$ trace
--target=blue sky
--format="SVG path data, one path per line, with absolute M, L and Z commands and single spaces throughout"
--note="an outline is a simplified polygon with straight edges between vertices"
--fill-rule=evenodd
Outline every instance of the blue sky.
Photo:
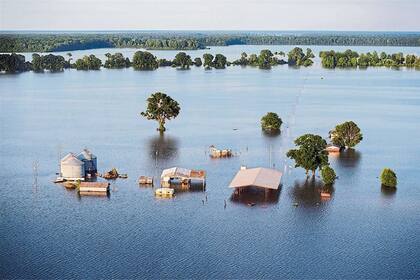
M 169 30 L 355 30 L 378 31 L 420 31 L 420 0 L 268 0 L 136 0 L 0 0 L 0 30 L 122 30 L 126 29 Z

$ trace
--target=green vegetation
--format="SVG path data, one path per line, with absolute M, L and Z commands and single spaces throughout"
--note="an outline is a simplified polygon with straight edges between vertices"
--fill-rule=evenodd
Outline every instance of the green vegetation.
M 207 67 L 207 69 L 212 67 L 212 63 L 213 63 L 214 56 L 208 53 L 204 53 L 206 54 L 203 54 L 203 58 L 204 62 L 203 64 L 206 69 Z
M 104 55 L 108 58 L 107 59 L 104 64 L 104 67 L 107 68 L 117 68 L 115 69 L 121 68 L 125 68 L 130 67 L 131 64 L 129 58 L 125 58 L 122 53 L 118 53 L 112 54 L 108 53 Z
M 227 59 L 224 55 L 220 54 L 216 54 L 216 55 L 212 63 L 212 66 L 217 69 L 224 69 L 226 67 L 227 63 Z
M 177 101 L 173 100 L 170 96 L 160 92 L 156 92 L 150 96 L 147 100 L 148 104 L 145 112 L 141 112 L 141 115 L 145 117 L 149 120 L 154 120 L 158 121 L 159 125 L 158 131 L 163 132 L 166 130 L 165 125 L 166 121 L 171 119 L 176 118 L 180 111 L 180 107 Z
M 157 59 L 154 55 L 149 52 L 145 51 L 138 51 L 134 54 L 133 58 L 132 65 L 135 70 L 154 70 L 158 68 L 158 63 Z
M 239 65 L 244 66 L 248 65 L 258 67 L 261 69 L 269 69 L 273 66 L 281 64 L 286 64 L 285 60 L 280 59 L 275 55 L 279 55 L 277 54 L 273 54 L 270 50 L 266 49 L 262 50 L 258 56 L 252 53 L 249 57 L 245 52 L 242 53 L 240 58 L 239 59 L 232 62 L 233 65 Z
M 312 65 L 313 64 L 313 60 L 311 59 L 315 57 L 311 49 L 307 48 L 305 54 L 302 49 L 298 47 L 293 48 L 288 54 L 288 64 L 294 66 L 303 66 L 307 67 Z
M 352 121 L 348 121 L 338 125 L 331 131 L 330 130 L 329 136 L 333 144 L 343 148 L 352 148 L 358 144 L 362 139 L 363 141 L 363 136 L 360 129 L 357 125 L 357 124 Z
M 175 57 L 173 61 L 172 60 L 172 64 L 181 69 L 189 69 L 192 64 L 192 62 L 191 57 L 184 52 L 179 52 Z
M 30 64 L 27 62 L 25 62 L 25 56 L 18 54 L 13 53 L 11 54 L 0 54 L 0 72 L 5 71 L 3 72 L 10 73 L 16 73 L 30 70 Z
M 92 54 L 88 56 L 87 55 L 80 59 L 77 59 L 73 67 L 77 69 L 78 70 L 99 70 L 102 64 L 101 60 L 94 55 Z
M 335 181 L 337 177 L 335 172 L 334 169 L 327 165 L 324 165 L 321 169 L 321 177 L 325 185 L 332 185 Z
M 381 173 L 380 177 L 381 183 L 383 186 L 395 188 L 397 185 L 397 178 L 396 174 L 393 170 L 388 168 L 384 168 Z
M 413 55 L 408 54 L 404 57 L 403 53 L 399 53 L 389 54 L 382 52 L 379 54 L 375 51 L 371 53 L 371 52 L 359 54 L 356 52 L 349 49 L 344 52 L 326 51 L 321 51 L 319 55 L 320 55 L 321 61 L 322 66 L 326 68 L 334 68 L 338 67 L 342 68 L 355 67 L 365 68 L 371 66 L 378 67 L 382 66 L 389 67 L 404 67 L 402 66 L 420 68 L 420 57 Z
M 281 126 L 282 122 L 281 118 L 276 113 L 272 112 L 269 112 L 261 118 L 261 126 L 264 131 L 271 132 L 279 131 Z
M 198 57 L 194 59 L 194 62 L 195 66 L 199 67 L 202 66 L 203 62 L 202 64 L 202 61 L 200 57 Z
M 182 69 L 189 69 L 191 65 L 195 65 L 199 67 L 203 66 L 207 69 L 215 68 L 219 69 L 223 69 L 231 65 L 250 66 L 257 67 L 261 69 L 270 69 L 272 66 L 286 64 L 306 67 L 312 65 L 314 56 L 311 49 L 307 49 L 306 53 L 300 48 L 296 47 L 289 52 L 287 63 L 283 58 L 284 52 L 273 52 L 267 49 L 261 50 L 260 55 L 252 54 L 242 53 L 240 58 L 230 63 L 223 54 L 213 55 L 209 53 L 203 54 L 203 61 L 198 57 L 193 61 L 189 55 L 184 52 L 179 52 L 175 57 L 173 61 L 165 59 L 159 59 L 149 52 L 145 51 L 137 51 L 134 55 L 131 62 L 129 58 L 124 57 L 122 53 L 104 54 L 107 58 L 102 67 L 109 68 L 124 68 L 132 66 L 136 70 L 154 70 L 160 67 L 172 66 Z M 67 68 L 75 68 L 79 70 L 98 70 L 102 65 L 101 60 L 92 55 L 86 56 L 71 63 L 73 59 L 71 53 L 67 53 L 67 62 L 63 56 L 50 54 L 46 55 L 40 55 L 35 53 L 32 58 L 32 62 L 26 62 L 24 56 L 16 54 L 1 54 L 0 59 L 0 71 L 4 71 L 10 73 L 14 73 L 32 70 L 36 72 L 42 72 L 46 70 L 53 72 L 59 72 Z M 420 56 L 398 53 L 390 55 L 383 53 L 379 55 L 375 52 L 360 55 L 356 52 L 348 50 L 342 53 L 331 51 L 321 51 L 320 54 L 322 65 L 327 68 L 344 67 L 357 67 L 378 66 L 397 67 L 402 66 L 415 68 L 420 70 Z
M 44 72 L 44 70 L 47 70 L 51 72 L 59 72 L 63 71 L 64 68 L 69 68 L 70 66 L 69 62 L 66 61 L 63 56 L 55 55 L 51 54 L 45 55 L 33 54 L 32 57 L 31 69 L 35 72 Z
M 295 145 L 299 147 L 296 149 L 292 149 L 287 152 L 287 156 L 295 161 L 295 167 L 301 167 L 305 169 L 307 176 L 310 169 L 312 171 L 312 175 L 315 176 L 315 170 L 324 166 L 324 165 L 328 165 L 328 154 L 325 150 L 327 144 L 325 140 L 320 136 L 311 134 L 306 134 L 301 136 L 295 140 Z
M 210 46 L 251 45 L 334 45 L 391 46 L 420 46 L 420 33 L 389 33 L 385 32 L 379 33 L 354 33 L 342 32 L 338 34 L 334 32 L 306 32 L 293 34 L 287 33 L 270 34 L 243 32 L 128 32 L 115 32 L 113 33 L 16 33 L 6 33 L 0 34 L 0 52 L 41 52 L 66 51 L 101 48 L 135 48 L 177 50 L 187 50 L 200 49 Z

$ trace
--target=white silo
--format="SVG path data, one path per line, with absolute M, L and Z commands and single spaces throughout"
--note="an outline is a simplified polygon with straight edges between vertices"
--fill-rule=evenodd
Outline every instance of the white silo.
M 84 180 L 85 174 L 85 169 L 83 161 L 79 160 L 73 153 L 69 153 L 63 158 L 62 158 L 60 163 L 61 175 L 64 179 L 69 180 Z

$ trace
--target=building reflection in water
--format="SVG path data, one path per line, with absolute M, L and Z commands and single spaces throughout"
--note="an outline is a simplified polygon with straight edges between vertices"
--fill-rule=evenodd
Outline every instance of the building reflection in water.
M 250 206 L 262 204 L 276 204 L 278 203 L 281 191 L 281 185 L 278 190 L 273 190 L 265 191 L 264 189 L 256 188 L 251 187 L 244 190 L 240 193 L 235 190 L 231 195 L 230 199 L 233 203 L 237 203 L 246 205 Z

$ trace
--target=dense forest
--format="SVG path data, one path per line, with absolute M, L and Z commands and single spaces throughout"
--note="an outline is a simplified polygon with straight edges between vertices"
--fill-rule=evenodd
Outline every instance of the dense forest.
M 101 67 L 113 69 L 132 67 L 136 70 L 154 70 L 160 67 L 171 67 L 183 70 L 188 70 L 192 66 L 200 67 L 202 66 L 206 69 L 222 69 L 232 65 L 257 67 L 261 69 L 269 69 L 273 66 L 287 64 L 293 67 L 308 67 L 314 64 L 313 59 L 315 56 L 309 47 L 305 51 L 301 48 L 295 47 L 287 53 L 281 52 L 272 52 L 267 49 L 263 50 L 258 54 L 248 54 L 243 52 L 239 58 L 231 62 L 222 54 L 216 54 L 204 53 L 202 59 L 199 57 L 192 59 L 191 56 L 184 52 L 180 52 L 171 60 L 158 58 L 148 51 L 138 51 L 134 53 L 131 61 L 121 53 L 107 53 L 105 62 L 103 62 L 93 54 L 82 57 L 73 62 L 72 54 L 70 52 L 65 56 L 51 54 L 43 55 L 35 53 L 32 56 L 32 61 L 26 61 L 25 56 L 16 53 L 8 54 L 0 54 L 0 72 L 12 73 L 16 73 L 28 71 L 41 72 L 47 71 L 54 72 L 60 72 L 68 68 L 73 68 L 79 70 L 100 70 Z M 325 51 L 320 51 L 321 65 L 325 68 L 348 67 L 354 67 L 365 68 L 371 66 L 381 66 L 397 68 L 400 67 L 406 67 L 415 68 L 420 70 L 420 56 L 400 53 L 388 54 L 383 52 L 379 54 L 376 52 L 358 53 L 349 49 L 345 52 Z
M 356 46 L 364 45 L 368 46 L 420 46 L 420 33 L 364 32 L 296 32 L 295 34 L 270 32 L 177 32 L 120 32 L 110 33 L 106 32 L 96 33 L 0 33 L 0 52 L 42 52 L 65 51 L 100 48 L 142 48 L 152 50 L 186 50 L 201 49 L 211 46 L 246 45 L 333 45 Z

